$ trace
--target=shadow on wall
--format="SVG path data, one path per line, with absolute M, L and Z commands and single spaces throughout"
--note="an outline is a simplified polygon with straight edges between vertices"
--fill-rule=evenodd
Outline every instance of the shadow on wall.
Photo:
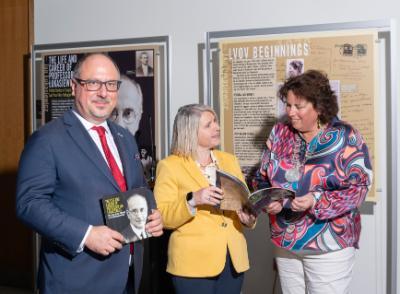
M 248 248 L 250 263 L 250 270 L 245 275 L 244 286 L 243 284 L 242 294 L 280 294 L 281 292 L 279 282 L 279 278 L 274 266 L 273 251 L 273 246 L 270 240 L 270 235 L 268 215 L 264 213 L 258 216 L 256 228 L 253 230 L 246 229 L 245 232 Z
M 362 215 L 373 215 L 374 213 L 374 209 L 375 203 L 373 202 L 364 202 L 361 206 L 359 210 Z

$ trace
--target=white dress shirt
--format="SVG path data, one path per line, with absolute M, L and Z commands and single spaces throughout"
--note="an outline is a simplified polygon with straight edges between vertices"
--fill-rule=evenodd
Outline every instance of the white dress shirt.
M 106 131 L 106 137 L 107 143 L 114 158 L 121 172 L 123 173 L 122 163 L 119 155 L 118 150 L 113 137 L 109 128 L 106 121 L 98 125 L 96 125 L 88 121 L 84 118 L 78 113 L 74 109 L 73 112 L 77 117 L 86 129 L 98 148 L 107 164 L 108 166 L 108 162 L 107 160 L 101 144 L 100 138 L 97 132 L 91 128 L 94 126 L 103 126 Z M 83 238 L 77 251 L 79 253 L 83 251 L 85 242 L 92 228 L 92 225 L 89 225 L 87 230 Z

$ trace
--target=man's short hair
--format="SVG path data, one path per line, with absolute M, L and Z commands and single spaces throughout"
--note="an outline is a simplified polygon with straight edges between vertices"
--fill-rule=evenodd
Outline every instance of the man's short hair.
M 114 60 L 105 52 L 90 52 L 92 53 L 87 53 L 82 56 L 75 65 L 73 72 L 73 77 L 76 78 L 80 78 L 82 65 L 84 64 L 87 59 L 93 56 L 100 55 L 98 56 L 103 56 L 111 61 L 115 67 L 118 73 L 118 75 L 120 75 L 120 71 L 118 66 Z

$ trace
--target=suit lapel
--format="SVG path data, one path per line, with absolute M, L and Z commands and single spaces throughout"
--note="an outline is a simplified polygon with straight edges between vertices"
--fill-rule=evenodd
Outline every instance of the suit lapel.
M 205 187 L 209 185 L 209 184 L 199 168 L 196 164 L 194 160 L 191 158 L 184 158 L 182 157 L 181 159 L 183 167 L 186 169 L 188 175 L 190 175 L 201 187 Z
M 67 131 L 77 145 L 88 158 L 88 159 L 94 163 L 95 167 L 99 169 L 112 184 L 119 190 L 118 185 L 112 175 L 110 169 L 104 159 L 97 147 L 88 133 L 75 115 L 72 110 L 64 114 L 64 123 L 68 126 Z
M 108 125 L 113 136 L 115 144 L 116 144 L 122 164 L 123 168 L 123 173 L 127 184 L 127 188 L 129 191 L 129 187 L 132 187 L 132 182 L 133 176 L 131 173 L 132 170 L 131 165 L 132 161 L 129 157 L 130 152 L 127 148 L 127 144 L 123 141 L 126 139 L 124 135 L 120 132 L 117 129 L 114 124 L 108 122 Z
M 227 168 L 226 164 L 223 164 L 227 162 L 225 161 L 221 158 L 221 153 L 217 150 L 213 150 L 213 153 L 216 159 L 217 163 L 217 168 L 220 170 L 225 171 Z

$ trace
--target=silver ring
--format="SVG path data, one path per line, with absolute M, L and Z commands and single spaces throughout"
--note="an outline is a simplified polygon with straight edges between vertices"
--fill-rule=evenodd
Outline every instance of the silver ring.
M 208 201 L 211 201 L 211 196 L 208 196 Z

